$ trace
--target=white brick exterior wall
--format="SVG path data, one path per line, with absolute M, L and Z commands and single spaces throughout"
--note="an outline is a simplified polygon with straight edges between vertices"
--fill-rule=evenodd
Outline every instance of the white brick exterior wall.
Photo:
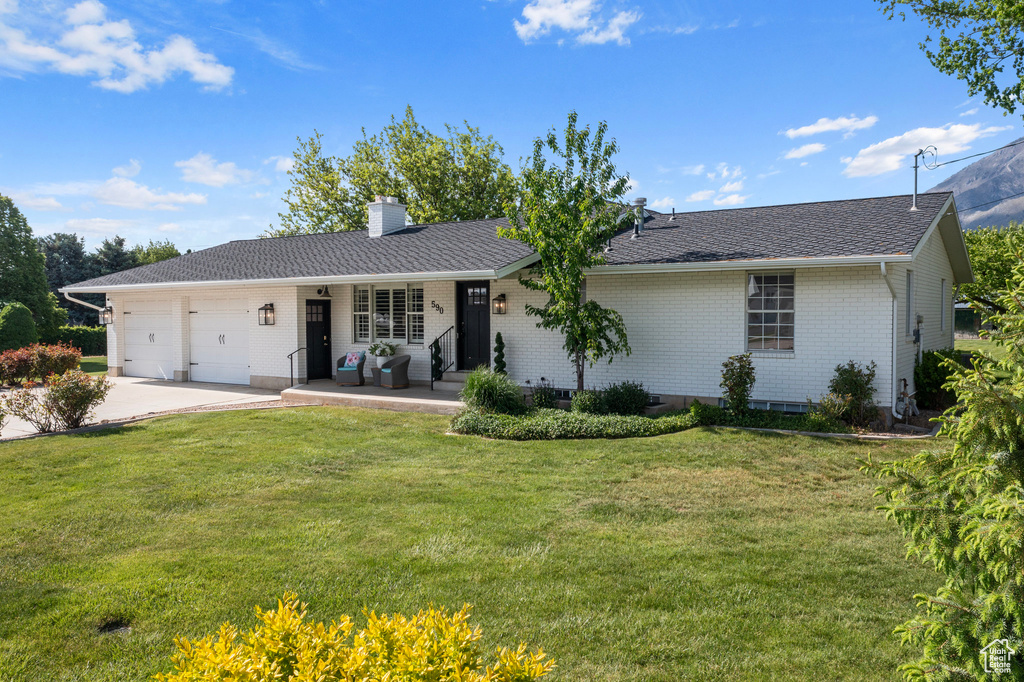
M 586 369 L 586 385 L 597 386 L 626 379 L 641 380 L 651 392 L 662 395 L 713 398 L 720 396 L 721 365 L 729 356 L 746 351 L 746 271 L 590 276 L 587 296 L 622 313 L 633 353 Z M 878 404 L 889 407 L 893 382 L 904 377 L 912 381 L 915 346 L 904 334 L 905 266 L 888 267 L 896 293 L 896 369 L 893 373 L 893 304 L 878 266 L 803 268 L 795 269 L 795 352 L 754 352 L 757 377 L 752 399 L 789 402 L 817 401 L 827 390 L 836 365 L 849 361 L 877 363 Z M 252 384 L 274 388 L 288 385 L 289 353 L 305 345 L 305 300 L 318 298 L 316 286 L 268 286 L 264 287 L 208 287 L 201 290 L 107 296 L 115 311 L 115 322 L 108 327 L 108 360 L 113 371 L 124 371 L 124 302 L 127 298 L 169 301 L 174 329 L 175 378 L 186 379 L 189 365 L 188 297 L 246 298 L 249 308 L 249 359 Z M 491 335 L 503 333 L 508 371 L 518 383 L 545 377 L 559 387 L 575 388 L 575 376 L 558 334 L 536 328 L 536 319 L 525 315 L 524 304 L 543 305 L 547 296 L 523 288 L 514 276 L 490 283 L 490 297 L 506 294 L 509 314 L 491 317 Z M 952 300 L 939 301 L 942 278 L 952 292 L 953 275 L 938 231 L 929 236 L 914 263 L 916 312 L 924 315 L 924 346 L 925 350 L 952 345 Z M 402 345 L 397 352 L 411 354 L 410 379 L 429 381 L 429 342 L 456 323 L 456 284 L 451 281 L 424 283 L 425 344 Z M 352 327 L 353 285 L 330 285 L 332 352 L 333 362 L 350 350 L 366 349 L 370 344 L 354 342 Z M 269 302 L 275 305 L 276 325 L 259 327 L 256 309 Z M 305 353 L 297 355 L 295 365 L 296 383 L 306 376 Z M 947 306 L 946 329 L 939 329 L 940 305 Z M 379 287 L 404 286 L 410 282 L 376 283 Z
M 721 364 L 731 355 L 746 352 L 746 271 L 593 276 L 588 279 L 587 296 L 621 313 L 624 318 L 632 353 L 586 369 L 586 384 L 596 386 L 626 379 L 640 380 L 654 394 L 707 397 L 720 397 Z M 891 363 L 891 305 L 888 290 L 877 267 L 811 268 L 795 270 L 795 352 L 754 351 L 757 378 L 752 399 L 802 403 L 825 394 L 836 365 L 851 360 L 878 363 L 879 377 L 888 376 Z M 535 328 L 536 320 L 524 314 L 525 302 L 542 305 L 546 296 L 527 290 L 512 279 L 491 283 L 493 293 L 507 293 L 509 315 L 492 317 L 492 332 L 503 332 L 509 373 L 519 382 L 547 377 L 560 387 L 576 387 L 574 371 L 564 352 L 560 335 Z M 887 397 L 879 394 L 878 401 L 888 405 Z

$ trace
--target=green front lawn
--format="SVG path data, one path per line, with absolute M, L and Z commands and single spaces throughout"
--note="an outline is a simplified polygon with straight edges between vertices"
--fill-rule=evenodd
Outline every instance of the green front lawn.
M 959 351 L 974 351 L 972 352 L 982 351 L 986 352 L 998 359 L 1002 359 L 1006 353 L 1006 349 L 998 345 L 992 339 L 957 339 L 954 343 L 955 349 Z
M 318 620 L 370 610 L 413 612 L 432 603 L 457 608 L 468 601 L 485 633 L 485 649 L 522 640 L 544 647 L 557 660 L 557 680 L 807 679 L 896 680 L 895 665 L 916 653 L 900 649 L 890 632 L 913 612 L 913 594 L 937 587 L 935 573 L 907 560 L 897 530 L 874 510 L 874 481 L 857 471 L 857 457 L 891 458 L 921 447 L 921 443 L 868 443 L 701 429 L 656 438 L 567 442 L 502 442 L 445 435 L 447 417 L 343 408 L 304 408 L 174 416 L 108 431 L 0 444 L 0 670 L 11 680 L 140 680 L 167 667 L 174 634 L 201 636 L 229 619 L 244 629 L 254 624 L 253 605 L 268 607 L 286 590 L 296 590 Z M 131 631 L 102 634 L 102 624 L 130 623 Z
M 107 373 L 107 356 L 86 356 L 81 358 L 80 365 L 81 370 L 92 376 L 101 376 Z

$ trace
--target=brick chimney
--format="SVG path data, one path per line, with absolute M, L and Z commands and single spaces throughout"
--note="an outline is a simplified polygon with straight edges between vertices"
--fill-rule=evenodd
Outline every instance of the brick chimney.
M 368 235 L 371 239 L 402 230 L 406 227 L 406 206 L 399 203 L 397 198 L 377 195 L 374 201 L 368 204 Z

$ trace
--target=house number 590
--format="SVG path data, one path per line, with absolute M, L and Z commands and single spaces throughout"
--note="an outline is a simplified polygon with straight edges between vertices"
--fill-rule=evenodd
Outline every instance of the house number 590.
M 442 306 L 440 306 L 437 302 L 432 300 L 431 303 L 432 308 L 438 311 L 438 313 L 443 315 L 444 310 Z

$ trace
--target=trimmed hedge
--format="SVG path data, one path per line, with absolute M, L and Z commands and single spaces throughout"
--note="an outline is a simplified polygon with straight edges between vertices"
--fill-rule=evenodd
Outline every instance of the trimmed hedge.
M 105 356 L 107 352 L 107 335 L 105 326 L 75 326 L 65 325 L 60 327 L 57 333 L 49 335 L 43 342 L 52 344 L 65 343 L 81 350 L 83 356 Z
M 656 417 L 607 415 L 596 415 L 552 409 L 538 409 L 524 416 L 488 414 L 467 410 L 455 416 L 450 427 L 453 432 L 468 435 L 476 435 L 505 440 L 547 440 L 570 439 L 648 437 L 683 431 L 697 425 L 696 419 L 688 412 L 675 412 Z
M 788 430 L 827 433 L 847 433 L 851 431 L 848 426 L 819 412 L 795 415 L 769 410 L 749 409 L 741 414 L 736 414 L 716 405 L 705 405 L 696 400 L 691 406 L 690 413 L 700 426 L 728 426 Z

